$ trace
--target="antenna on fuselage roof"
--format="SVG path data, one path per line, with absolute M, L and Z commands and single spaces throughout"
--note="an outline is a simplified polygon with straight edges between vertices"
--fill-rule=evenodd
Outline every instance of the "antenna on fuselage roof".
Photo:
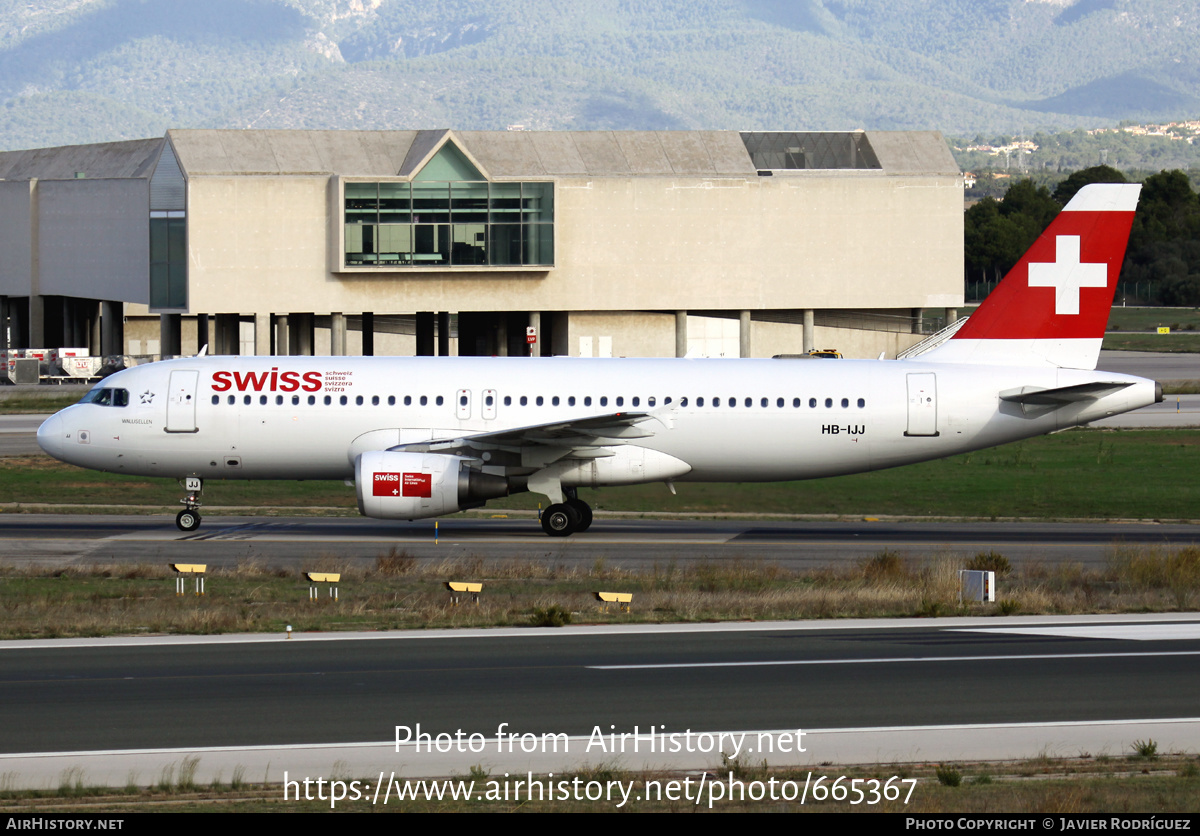
M 207 355 L 208 344 L 206 343 L 199 351 L 195 356 L 198 357 L 203 357 Z

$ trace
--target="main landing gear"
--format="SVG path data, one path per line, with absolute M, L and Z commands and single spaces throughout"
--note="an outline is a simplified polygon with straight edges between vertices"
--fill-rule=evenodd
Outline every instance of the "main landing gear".
M 186 532 L 194 531 L 200 526 L 202 519 L 199 513 L 200 504 L 199 496 L 202 491 L 203 480 L 198 477 L 187 477 L 184 481 L 184 486 L 188 496 L 180 502 L 186 506 L 176 517 L 176 524 L 179 529 Z
M 541 521 L 543 529 L 549 536 L 556 537 L 568 536 L 574 533 L 586 531 L 591 525 L 593 518 L 592 510 L 587 503 L 577 498 L 573 491 L 565 492 L 568 498 L 562 503 L 552 504 L 542 512 Z

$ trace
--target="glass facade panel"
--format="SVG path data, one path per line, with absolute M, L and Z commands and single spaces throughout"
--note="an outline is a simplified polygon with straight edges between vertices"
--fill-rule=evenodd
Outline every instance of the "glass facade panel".
M 411 189 L 408 183 L 384 182 L 379 184 L 379 222 L 386 224 L 410 223 L 412 219 L 411 214 Z
M 377 229 L 378 253 L 378 262 L 382 264 L 411 263 L 413 251 L 412 238 L 412 226 L 408 224 L 380 224 Z
M 508 183 L 490 183 L 489 188 L 490 200 L 489 215 L 490 221 L 494 223 L 521 223 L 521 190 L 522 184 L 518 182 Z
M 488 186 L 487 182 L 473 183 L 451 183 L 451 207 L 454 223 L 482 223 L 488 221 Z
M 413 264 L 419 266 L 425 266 L 446 265 L 450 264 L 450 225 L 417 224 L 413 228 L 414 237 Z
M 448 223 L 450 219 L 449 208 L 449 183 L 435 181 L 431 182 L 413 184 L 413 220 L 417 223 Z
M 345 220 L 346 224 L 357 223 L 375 223 L 377 219 L 378 202 L 377 195 L 378 183 L 345 183 Z
M 523 249 L 524 257 L 523 263 L 529 265 L 548 265 L 553 264 L 553 224 L 527 224 L 523 226 L 524 240 L 524 245 Z
M 553 184 L 546 182 L 527 182 L 522 184 L 522 204 L 523 214 L 522 221 L 526 223 L 537 222 L 553 222 Z
M 548 266 L 554 264 L 553 207 L 553 182 L 520 182 L 492 183 L 472 180 L 452 181 L 417 178 L 412 182 L 345 183 L 344 262 L 347 266 L 411 267 L 416 268 L 447 265 L 472 266 Z
M 185 308 L 187 304 L 187 274 L 186 219 L 182 217 L 150 217 L 150 305 L 155 308 Z
M 452 238 L 451 259 L 453 264 L 487 265 L 486 250 L 486 225 L 482 223 L 474 224 L 463 224 L 457 223 L 452 226 Z
M 521 238 L 521 224 L 497 224 L 493 223 L 489 229 L 489 250 L 490 264 L 498 266 L 511 265 L 520 265 L 522 261 Z

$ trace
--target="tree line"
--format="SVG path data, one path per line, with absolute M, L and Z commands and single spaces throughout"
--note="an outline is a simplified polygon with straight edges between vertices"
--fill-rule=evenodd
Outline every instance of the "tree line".
M 1131 300 L 1175 306 L 1200 306 L 1200 198 L 1184 171 L 1171 169 L 1144 178 L 1120 280 Z M 980 295 L 971 290 L 993 285 L 1013 266 L 1081 187 L 1090 183 L 1130 183 L 1122 171 L 1103 165 L 1076 171 L 1051 189 L 1026 178 L 1013 183 L 999 201 L 987 196 L 970 207 L 965 214 L 965 267 L 969 298 Z

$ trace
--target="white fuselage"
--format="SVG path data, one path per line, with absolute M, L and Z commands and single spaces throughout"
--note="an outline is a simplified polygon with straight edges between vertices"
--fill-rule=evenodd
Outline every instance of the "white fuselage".
M 771 481 L 813 478 L 873 470 L 941 457 L 1055 431 L 1154 403 L 1155 382 L 1111 373 L 1040 367 L 921 362 L 796 359 L 748 360 L 518 358 L 213 357 L 172 360 L 117 372 L 97 386 L 128 391 L 126 406 L 80 403 L 49 419 L 39 432 L 41 446 L 59 459 L 92 469 L 149 476 L 256 479 L 351 479 L 358 454 L 434 439 L 447 439 L 617 413 L 644 412 L 653 416 L 638 424 L 639 437 L 614 441 L 664 453 L 691 466 L 679 481 Z M 1103 397 L 1040 410 L 1001 400 L 1000 393 L 1024 387 L 1051 389 L 1102 380 L 1131 384 Z

